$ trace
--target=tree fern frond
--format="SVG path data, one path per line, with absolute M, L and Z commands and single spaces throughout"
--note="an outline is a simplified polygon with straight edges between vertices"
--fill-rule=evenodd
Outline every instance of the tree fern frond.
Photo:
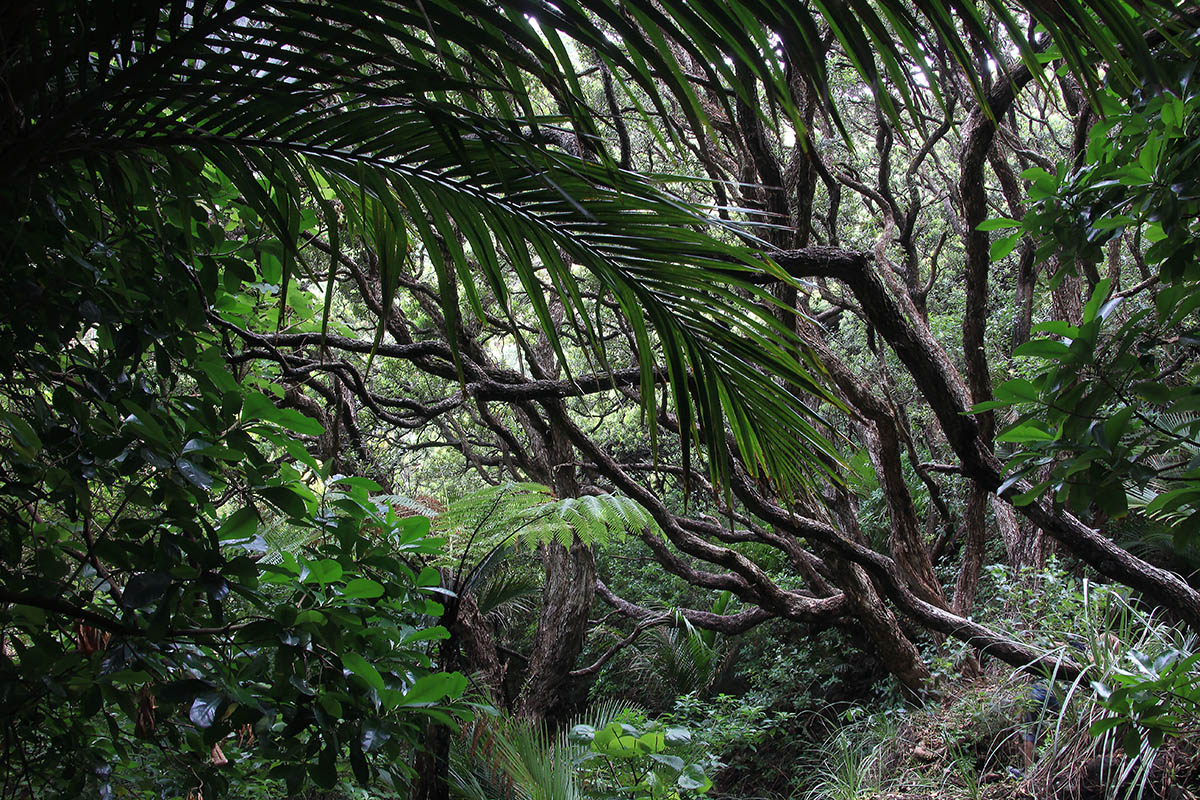
M 576 498 L 554 499 L 549 488 L 539 484 L 511 483 L 482 489 L 451 503 L 445 512 L 434 517 L 433 528 L 450 539 L 452 553 L 483 547 L 495 548 L 511 543 L 524 543 L 530 546 L 555 542 L 569 547 L 576 539 L 590 546 L 620 539 L 632 532 L 640 534 L 645 530 L 659 535 L 662 531 L 647 510 L 631 499 L 620 495 L 592 495 Z
M 525 511 L 521 526 L 520 539 L 531 545 L 556 541 L 568 547 L 576 538 L 589 546 L 622 539 L 631 532 L 639 534 L 644 531 L 661 535 L 661 529 L 646 510 L 632 499 L 620 495 L 607 494 L 562 499 Z
M 433 528 L 450 539 L 451 552 L 469 550 L 476 546 L 495 546 L 506 542 L 530 510 L 542 507 L 553 500 L 550 488 L 534 483 L 507 483 L 496 486 L 489 486 L 459 498 L 448 505 L 446 511 L 433 518 Z
M 259 558 L 265 564 L 281 564 L 285 552 L 296 556 L 312 541 L 313 530 L 289 524 L 283 518 L 278 518 L 261 527 L 260 532 L 265 544 L 265 550 Z

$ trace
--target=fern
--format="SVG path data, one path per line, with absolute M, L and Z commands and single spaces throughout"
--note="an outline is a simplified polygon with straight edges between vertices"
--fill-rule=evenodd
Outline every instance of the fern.
M 622 539 L 629 533 L 647 531 L 658 535 L 662 532 L 647 510 L 630 498 L 612 494 L 556 499 L 548 487 L 531 483 L 510 483 L 479 490 L 453 502 L 445 512 L 434 517 L 434 528 L 450 540 L 450 551 L 465 552 L 477 546 L 495 547 L 509 543 L 533 546 L 554 542 L 568 547 L 577 539 L 590 546 Z
M 594 706 L 567 722 L 553 737 L 541 726 L 507 716 L 480 716 L 464 728 L 462 737 L 452 754 L 449 775 L 452 796 L 466 800 L 495 800 L 499 798 L 522 798 L 530 800 L 575 800 L 585 797 L 576 776 L 578 762 L 587 752 L 587 745 L 571 740 L 568 734 L 572 728 L 582 724 L 600 730 L 633 708 L 628 702 L 611 700 Z
M 313 530 L 290 524 L 283 518 L 277 518 L 260 528 L 260 534 L 262 538 L 262 550 L 259 560 L 266 564 L 282 564 L 284 553 L 299 554 L 310 542 L 313 536 Z
M 408 496 L 392 494 L 377 495 L 373 498 L 376 502 L 388 505 L 394 509 L 402 516 L 417 515 L 427 517 L 431 519 L 437 516 L 439 512 L 436 508 Z M 408 514 L 399 513 L 401 510 L 409 512 Z
M 650 514 L 639 504 L 629 498 L 617 495 L 607 494 L 557 500 L 526 512 L 519 538 L 530 545 L 553 542 L 569 546 L 576 537 L 585 544 L 592 545 L 623 539 L 629 532 L 647 530 L 656 534 L 661 531 Z

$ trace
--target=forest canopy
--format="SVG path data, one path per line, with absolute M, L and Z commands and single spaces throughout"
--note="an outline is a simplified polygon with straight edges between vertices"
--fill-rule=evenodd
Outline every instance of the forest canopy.
M 1200 11 L 1188 0 L 737 2 L 187 2 L 31 3 L 10 13 L 0 34 L 2 291 L 12 305 L 0 323 L 0 797 L 346 797 L 571 797 L 812 796 L 815 768 L 785 778 L 753 765 L 764 737 L 797 765 L 820 725 L 796 721 L 823 697 L 881 709 L 931 708 L 1007 670 L 1063 683 L 1093 704 L 1078 740 L 1125 754 L 1115 769 L 1162 787 L 1167 752 L 1180 787 L 1200 774 L 1188 739 L 1200 723 L 1200 285 Z

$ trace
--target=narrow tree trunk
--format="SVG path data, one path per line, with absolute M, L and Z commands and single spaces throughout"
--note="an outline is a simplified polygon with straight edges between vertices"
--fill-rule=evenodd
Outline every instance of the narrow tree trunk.
M 1031 335 L 1033 300 L 1036 281 L 1035 248 L 1030 244 L 1025 244 L 1022 249 L 1019 262 L 1014 302 L 1017 309 L 1017 318 L 1014 322 L 1011 334 L 1009 356 L 1017 348 L 1029 341 Z
M 543 557 L 546 574 L 543 605 L 533 649 L 529 659 L 527 678 L 517 701 L 517 713 L 525 718 L 556 724 L 563 722 L 574 712 L 581 699 L 576 691 L 578 681 L 570 675 L 584 646 L 597 576 L 594 559 L 590 548 L 577 540 L 568 549 L 557 543 L 547 544 Z
M 986 523 L 986 512 L 989 492 L 978 484 L 972 482 L 970 486 L 964 520 L 966 538 L 952 602 L 952 611 L 961 616 L 968 616 L 974 604 L 981 572 L 987 538 Z
M 900 621 L 885 602 L 863 568 L 830 551 L 824 556 L 833 581 L 843 591 L 851 606 L 853 614 L 862 626 L 865 634 L 881 664 L 900 681 L 907 691 L 917 698 L 923 697 L 929 688 L 931 675 L 918 650 L 901 628 Z M 846 534 L 853 538 L 862 539 L 855 513 L 844 493 L 837 497 L 827 496 L 827 502 Z
M 556 725 L 564 721 L 572 714 L 580 700 L 578 689 L 579 680 L 570 676 L 585 643 L 597 576 L 594 558 L 589 545 L 576 538 L 569 548 L 555 542 L 544 546 L 542 555 L 545 577 L 542 608 L 524 683 L 517 699 L 517 713 L 526 718 Z M 578 496 L 579 488 L 574 463 L 576 456 L 566 432 L 557 428 L 552 416 L 545 443 L 545 458 L 556 494 L 560 497 Z M 565 409 L 560 403 L 556 413 L 565 415 Z

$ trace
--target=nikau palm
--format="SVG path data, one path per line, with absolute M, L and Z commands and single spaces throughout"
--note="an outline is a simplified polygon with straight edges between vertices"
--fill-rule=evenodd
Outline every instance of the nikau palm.
M 283 419 L 335 464 L 347 440 L 359 443 L 353 403 L 400 429 L 417 429 L 445 409 L 467 406 L 501 439 L 518 429 L 531 443 L 521 458 L 497 459 L 496 472 L 549 485 L 564 513 L 541 539 L 547 579 L 521 714 L 553 723 L 568 718 L 589 670 L 576 670 L 595 591 L 625 616 L 646 623 L 649 611 L 618 598 L 599 582 L 592 552 L 571 525 L 600 501 L 585 499 L 584 470 L 641 505 L 614 507 L 664 566 L 698 587 L 731 591 L 747 608 L 736 614 L 680 610 L 687 625 L 736 633 L 775 617 L 817 625 L 851 615 L 907 690 L 923 692 L 930 675 L 896 613 L 1018 664 L 1046 662 L 1038 651 L 969 619 L 983 540 L 969 539 L 953 604 L 943 595 L 901 471 L 903 438 L 872 388 L 845 372 L 796 295 L 834 280 L 908 371 L 969 483 L 967 534 L 982 530 L 986 506 L 1017 525 L 1010 501 L 1027 487 L 1003 480 L 992 418 L 969 413 L 992 392 L 983 351 L 989 257 L 982 169 L 1002 118 L 1023 86 L 1054 83 L 1051 65 L 1067 65 L 1085 102 L 1098 100 L 1102 84 L 1121 88 L 1159 77 L 1161 48 L 1193 49 L 1198 17 L 1190 3 L 1152 0 L 1136 10 L 1115 0 L 1001 2 L 856 0 L 807 8 L 794 2 L 422 2 L 174 3 L 163 9 L 141 2 L 34 4 L 13 13 L 0 37 L 6 112 L 0 124 L 5 288 L 51 299 L 72 263 L 130 308 L 150 308 L 156 292 L 169 292 L 191 329 L 222 340 L 229 367 L 174 343 L 218 385 L 249 363 L 272 362 L 286 378 L 282 402 L 326 418 L 324 440 L 296 416 Z M 766 134 L 783 131 L 808 152 L 819 115 L 853 148 L 826 56 L 836 50 L 863 83 L 852 92 L 877 114 L 881 159 L 908 128 L 933 144 L 954 125 L 930 126 L 930 111 L 954 105 L 938 84 L 963 83 L 955 97 L 974 104 L 963 132 L 962 185 L 969 322 L 964 326 L 965 378 L 930 330 L 924 294 L 886 261 L 903 216 L 884 178 L 874 200 L 888 221 L 874 256 L 818 240 L 781 187 L 788 182 Z M 59 382 L 58 405 L 84 384 L 54 368 L 56 350 L 82 353 L 128 346 L 90 333 L 113 323 L 98 306 L 82 302 L 24 309 L 7 323 L 0 365 L 20 364 Z M 1067 512 L 1038 500 L 1019 512 L 1101 572 L 1133 586 L 1200 628 L 1200 595 L 1175 575 L 1136 558 Z M 565 401 L 607 392 L 636 399 L 652 435 L 651 459 L 619 459 L 585 432 Z M 848 427 L 864 431 L 893 524 L 885 552 L 867 546 L 841 476 Z M 245 230 L 279 305 L 273 332 L 246 325 L 238 309 L 207 300 L 256 276 L 222 260 L 225 225 Z M 659 466 L 659 449 L 680 451 L 672 472 L 688 490 L 703 489 L 730 522 L 678 513 L 633 473 Z M 437 408 L 376 391 L 367 378 L 387 358 L 459 388 Z M 654 172 L 631 152 L 625 113 L 681 162 L 701 164 L 708 177 Z M 163 267 L 156 280 L 130 283 L 108 254 L 134 227 Z M 774 548 L 822 592 L 784 588 L 737 546 L 746 542 Z M 284 328 L 299 289 L 321 288 L 320 326 L 298 332 Z M 149 312 L 123 326 L 146 354 L 160 335 Z M 503 330 L 517 356 L 497 358 L 475 334 L 484 326 Z M 213 479 L 183 454 L 167 468 L 206 491 Z M 340 303 L 368 309 L 371 336 L 339 324 Z M 444 733 L 427 750 L 431 777 L 446 773 L 450 748 Z M 631 345 L 616 363 L 605 326 L 622 326 Z M 600 79 L 607 110 L 593 109 L 583 83 Z M 324 373 L 337 378 L 320 403 L 305 394 Z M 725 170 L 715 143 L 725 137 L 741 162 Z M 316 464 L 302 446 L 271 440 L 298 462 Z M 856 176 L 825 172 L 820 179 L 862 187 Z M 124 424 L 145 425 L 138 408 L 121 407 Z M 193 200 L 198 178 L 223 195 Z M 153 238 L 166 220 L 184 241 Z M 336 741 L 320 749 L 323 766 L 342 752 Z M 400 314 L 419 307 L 422 336 Z M 417 796 L 440 796 L 446 789 L 426 780 Z M 412 264 L 434 275 L 429 288 L 411 274 Z M 28 601 L 2 585 L 5 603 Z
M 0 143 L 15 201 L 59 170 L 92 170 L 97 178 L 146 158 L 178 159 L 195 152 L 224 173 L 284 244 L 283 298 L 290 278 L 305 268 L 295 242 L 306 197 L 322 207 L 334 251 L 338 249 L 335 196 L 358 231 L 392 244 L 381 252 L 403 255 L 408 234 L 418 236 L 434 262 L 447 311 L 455 313 L 459 293 L 482 315 L 462 236 L 490 288 L 503 300 L 515 274 L 553 342 L 557 332 L 534 271 L 545 268 L 570 308 L 571 325 L 589 326 L 569 265 L 587 268 L 620 305 L 641 339 L 642 394 L 654 430 L 654 333 L 686 435 L 704 443 L 718 476 L 726 470 L 728 424 L 744 465 L 783 486 L 802 487 L 836 457 L 803 402 L 804 392 L 821 394 L 819 374 L 788 356 L 789 338 L 768 311 L 772 297 L 757 286 L 764 276 L 784 281 L 752 230 L 732 225 L 664 190 L 662 177 L 630 174 L 594 146 L 598 126 L 578 93 L 577 60 L 590 57 L 616 68 L 660 105 L 669 97 L 701 122 L 707 112 L 677 61 L 681 48 L 707 73 L 701 81 L 740 89 L 735 63 L 751 68 L 786 112 L 786 77 L 776 56 L 777 28 L 804 43 L 820 36 L 822 23 L 844 44 L 866 81 L 875 82 L 881 66 L 907 87 L 902 60 L 938 42 L 974 76 L 953 17 L 986 45 L 993 42 L 974 4 L 929 2 L 922 18 L 894 0 L 875 6 L 860 0 L 818 16 L 792 3 L 658 4 L 428 3 L 174 3 L 164 10 L 141 3 L 30 5 L 10 20 L 3 47 L 11 112 Z M 1031 1 L 1027 10 L 1057 34 L 1064 56 L 1088 75 L 1090 44 L 1117 66 L 1152 65 L 1139 23 L 1178 28 L 1174 3 L 1153 3 L 1139 18 L 1107 1 L 1075 1 L 1048 9 Z M 823 62 L 803 60 L 786 65 L 825 86 Z M 1013 32 L 1022 30 L 1008 5 L 992 0 L 988 4 Z M 556 106 L 549 117 L 534 105 L 535 86 L 550 93 Z M 100 179 L 96 194 L 119 204 L 123 187 Z M 394 265 L 381 261 L 385 298 L 395 292 Z M 565 138 L 573 142 L 566 154 L 539 144 Z

